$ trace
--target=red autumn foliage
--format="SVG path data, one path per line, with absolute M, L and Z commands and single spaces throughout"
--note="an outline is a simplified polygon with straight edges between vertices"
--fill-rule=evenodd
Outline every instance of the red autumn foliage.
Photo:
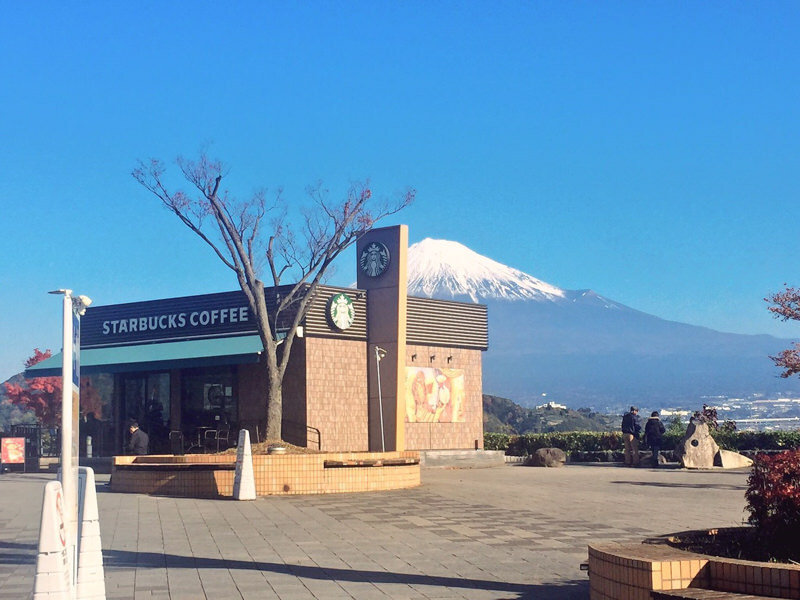
M 60 410 L 62 395 L 62 377 L 40 377 L 25 381 L 21 384 L 5 383 L 5 391 L 10 402 L 24 409 L 33 411 L 38 421 L 45 427 L 55 427 L 59 425 L 61 416 Z M 52 356 L 50 349 L 43 352 L 36 348 L 33 355 L 25 361 L 25 368 L 30 367 Z
M 745 495 L 749 514 L 749 522 L 757 528 L 760 538 L 769 543 L 770 551 L 775 558 L 796 558 L 800 553 L 800 449 L 773 455 L 760 454 L 755 458 L 752 472 L 748 480 L 748 488 Z
M 800 288 L 787 287 L 784 291 L 776 293 L 764 299 L 774 304 L 767 309 L 777 318 L 784 321 L 791 320 L 800 320 Z M 769 357 L 781 368 L 785 370 L 779 375 L 784 378 L 800 373 L 800 344 L 795 344 L 792 348 L 788 348 L 777 355 Z
M 59 427 L 61 421 L 62 381 L 61 376 L 31 378 L 20 384 L 5 382 L 5 393 L 11 403 L 21 408 L 33 411 L 40 424 L 45 427 Z M 98 419 L 102 419 L 102 401 L 99 394 L 94 388 L 88 378 L 81 378 L 81 414 L 87 414 L 92 411 Z M 52 352 L 48 349 L 43 352 L 36 348 L 33 355 L 25 361 L 26 369 L 52 356 Z

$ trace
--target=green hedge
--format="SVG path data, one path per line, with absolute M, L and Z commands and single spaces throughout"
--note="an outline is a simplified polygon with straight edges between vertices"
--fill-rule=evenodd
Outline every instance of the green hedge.
M 800 430 L 787 431 L 755 432 L 750 431 L 732 432 L 712 432 L 713 436 L 721 448 L 735 451 L 778 450 L 791 450 L 800 448 Z
M 551 447 L 560 448 L 567 453 L 576 452 L 591 452 L 620 450 L 623 446 L 621 433 L 613 432 L 554 432 L 550 433 L 530 434 L 521 436 L 502 434 L 488 433 L 484 435 L 484 447 L 488 450 L 504 450 L 508 455 L 517 456 L 523 456 L 531 454 L 540 448 Z
M 529 434 L 520 436 L 516 435 L 493 433 L 484 433 L 484 449 L 489 450 L 503 450 L 509 456 L 523 456 L 531 454 L 540 448 L 555 447 L 563 450 L 567 453 L 588 452 L 621 451 L 623 447 L 621 432 L 554 432 L 550 433 Z M 779 450 L 800 449 L 800 431 L 751 432 L 747 431 L 737 432 L 711 431 L 720 448 L 737 451 Z M 683 438 L 683 433 L 675 431 L 668 431 L 664 436 L 662 449 L 666 451 L 673 450 Z

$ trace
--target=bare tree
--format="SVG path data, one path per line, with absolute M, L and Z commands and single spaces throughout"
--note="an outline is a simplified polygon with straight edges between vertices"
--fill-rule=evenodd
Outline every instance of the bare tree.
M 252 311 L 265 352 L 263 362 L 268 380 L 267 413 L 267 439 L 282 440 L 282 384 L 294 340 L 313 299 L 315 291 L 336 258 L 381 219 L 402 210 L 413 201 L 416 192 L 408 190 L 392 201 L 380 203 L 374 201 L 368 183 L 352 185 L 343 200 L 332 201 L 320 186 L 310 189 L 311 207 L 300 211 L 300 222 L 294 227 L 288 220 L 288 209 L 280 191 L 270 203 L 263 191 L 246 200 L 238 200 L 220 187 L 225 175 L 221 161 L 211 160 L 203 152 L 196 161 L 177 158 L 177 164 L 184 177 L 195 189 L 190 193 L 170 189 L 165 181 L 165 167 L 160 160 L 141 161 L 131 175 L 153 194 L 193 232 L 208 244 L 222 262 L 234 272 Z M 283 276 L 294 276 L 294 283 L 283 286 L 273 310 L 269 311 L 260 272 L 267 268 L 274 287 L 281 286 Z M 285 337 L 278 339 L 278 322 L 285 326 Z
M 800 289 L 788 287 L 783 291 L 776 293 L 764 299 L 774 304 L 767 309 L 777 318 L 784 321 L 791 320 L 800 320 Z M 776 356 L 770 356 L 776 365 L 784 369 L 780 376 L 784 378 L 800 373 L 800 344 L 795 343 L 793 347 L 784 350 Z

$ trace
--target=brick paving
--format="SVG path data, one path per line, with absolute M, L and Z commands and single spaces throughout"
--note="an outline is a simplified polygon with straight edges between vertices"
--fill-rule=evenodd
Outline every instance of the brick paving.
M 357 494 L 260 498 L 253 502 L 183 499 L 112 493 L 107 490 L 108 476 L 97 475 L 107 594 L 108 599 L 153 598 L 173 599 L 224 598 L 301 600 L 320 599 L 513 599 L 588 598 L 588 577 L 578 569 L 590 541 L 629 541 L 685 529 L 737 525 L 743 521 L 747 471 L 688 471 L 677 469 L 629 469 L 606 465 L 573 465 L 560 469 L 541 469 L 516 466 L 466 470 L 423 469 L 423 486 L 410 490 Z M 26 598 L 32 587 L 42 490 L 49 475 L 0 474 L 0 598 Z

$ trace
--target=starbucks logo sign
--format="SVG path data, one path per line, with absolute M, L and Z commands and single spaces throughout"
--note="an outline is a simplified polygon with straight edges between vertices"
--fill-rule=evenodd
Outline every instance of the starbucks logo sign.
M 370 242 L 362 251 L 359 258 L 359 265 L 363 273 L 370 277 L 376 277 L 382 274 L 388 267 L 390 260 L 390 256 L 388 248 L 383 244 L 379 242 Z
M 355 311 L 352 299 L 347 295 L 342 292 L 331 297 L 328 303 L 328 315 L 330 320 L 334 327 L 342 331 L 347 329 L 353 324 L 355 316 Z

